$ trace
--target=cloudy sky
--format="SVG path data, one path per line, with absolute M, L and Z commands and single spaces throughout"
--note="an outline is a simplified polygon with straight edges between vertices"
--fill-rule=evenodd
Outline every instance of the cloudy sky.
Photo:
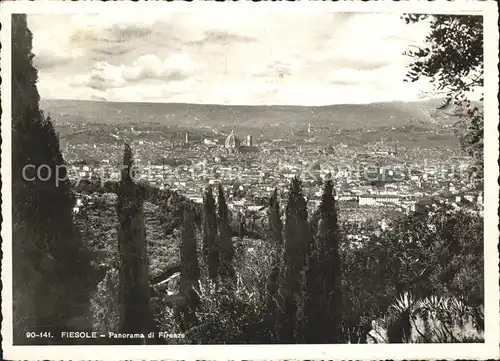
M 411 59 L 401 54 L 410 46 L 421 44 L 428 31 L 427 24 L 406 25 L 398 14 L 350 13 L 212 13 L 195 13 L 139 14 L 135 17 L 102 15 L 28 15 L 28 24 L 33 33 L 34 62 L 39 71 L 38 88 L 42 98 L 87 99 L 115 101 L 178 102 L 196 103 L 320 105 L 344 103 L 364 103 L 395 100 L 415 100 L 430 87 L 425 83 L 404 83 L 405 67 Z

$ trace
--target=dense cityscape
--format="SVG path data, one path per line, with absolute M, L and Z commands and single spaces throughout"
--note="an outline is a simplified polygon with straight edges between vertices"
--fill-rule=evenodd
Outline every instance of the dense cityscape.
M 379 141 L 352 148 L 342 143 L 334 145 L 314 144 L 316 129 L 309 123 L 304 133 L 303 141 L 297 146 L 284 139 L 270 139 L 257 143 L 251 135 L 241 136 L 233 130 L 230 134 L 211 137 L 202 137 L 186 132 L 163 139 L 154 139 L 149 132 L 136 130 L 131 126 L 110 135 L 112 140 L 102 144 L 72 144 L 69 140 L 61 139 L 70 168 L 70 179 L 76 183 L 84 179 L 105 180 L 120 180 L 119 164 L 124 140 L 130 143 L 135 153 L 138 180 L 146 182 L 155 187 L 174 190 L 198 203 L 202 203 L 202 193 L 206 185 L 221 182 L 228 191 L 230 208 L 235 210 L 246 209 L 256 211 L 261 210 L 269 196 L 276 187 L 286 193 L 289 180 L 298 175 L 304 185 L 304 194 L 312 210 L 317 208 L 320 200 L 322 183 L 326 177 L 331 177 L 335 182 L 337 200 L 344 216 L 353 219 L 362 219 L 373 215 L 373 208 L 393 211 L 404 214 L 411 212 L 431 199 L 442 199 L 457 206 L 462 202 L 482 204 L 482 194 L 471 180 L 471 168 L 474 160 L 455 149 L 436 149 L 408 148 L 399 145 L 399 141 L 385 141 L 382 134 Z M 381 217 L 385 212 L 376 212 Z

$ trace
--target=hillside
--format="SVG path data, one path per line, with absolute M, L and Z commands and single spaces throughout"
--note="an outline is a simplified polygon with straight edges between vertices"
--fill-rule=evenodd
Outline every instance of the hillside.
M 410 123 L 424 124 L 447 123 L 454 120 L 446 116 L 437 115 L 436 108 L 440 100 L 430 100 L 419 102 L 395 102 L 364 104 L 345 104 L 316 107 L 306 106 L 238 106 L 194 104 L 160 103 L 129 103 L 50 99 L 52 100 L 41 100 L 41 108 L 52 116 L 56 121 L 73 121 L 80 122 L 117 124 L 122 123 L 155 123 L 167 126 L 180 126 L 188 128 L 204 128 L 234 126 L 248 128 L 258 128 L 262 129 L 267 127 L 292 128 L 305 126 L 309 123 L 316 126 L 345 129 L 368 128 L 387 126 L 398 126 Z

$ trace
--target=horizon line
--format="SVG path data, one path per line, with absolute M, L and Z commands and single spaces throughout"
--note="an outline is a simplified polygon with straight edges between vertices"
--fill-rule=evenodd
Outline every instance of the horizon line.
M 89 99 L 77 99 L 55 98 L 44 98 L 40 97 L 40 101 L 57 101 L 61 100 L 63 101 L 88 102 L 111 103 L 117 103 L 124 104 L 128 103 L 135 104 L 161 104 L 184 105 L 197 105 L 235 107 L 302 107 L 317 108 L 341 105 L 370 105 L 379 104 L 402 103 L 417 103 L 432 100 L 439 100 L 444 98 L 442 97 L 434 97 L 430 96 L 428 97 L 424 97 L 412 100 L 399 100 L 375 101 L 363 103 L 332 103 L 320 105 L 294 104 L 234 104 L 214 103 L 192 102 L 176 102 L 154 101 L 121 101 L 111 100 Z

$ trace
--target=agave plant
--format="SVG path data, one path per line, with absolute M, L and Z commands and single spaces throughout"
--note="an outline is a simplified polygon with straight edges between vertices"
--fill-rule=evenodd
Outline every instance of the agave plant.
M 404 312 L 408 312 L 411 315 L 413 315 L 416 309 L 417 302 L 412 294 L 408 292 L 406 292 L 398 296 L 395 301 L 390 307 L 398 313 L 400 314 Z
M 432 295 L 432 296 L 426 298 L 422 300 L 419 300 L 418 305 L 419 314 L 425 318 L 436 318 L 440 316 L 443 310 L 445 310 L 447 306 L 447 299 L 439 296 Z
M 449 304 L 450 311 L 454 314 L 461 317 L 462 318 L 466 317 L 469 313 L 470 312 L 469 308 L 462 300 L 455 298 L 451 298 Z
M 474 324 L 473 311 L 472 307 L 465 304 L 463 300 L 452 297 L 431 296 L 417 302 L 418 315 L 423 318 L 426 325 L 426 336 L 430 337 L 430 340 L 438 340 L 438 342 L 466 342 L 463 340 L 472 339 L 477 340 L 481 338 L 477 325 Z
M 411 320 L 415 319 L 416 315 L 415 311 L 416 301 L 415 297 L 410 292 L 406 292 L 401 294 L 395 299 L 394 303 L 390 305 L 389 309 L 393 311 L 395 317 L 391 317 L 392 319 L 388 328 L 388 338 L 389 342 L 404 342 L 402 343 L 411 342 Z

